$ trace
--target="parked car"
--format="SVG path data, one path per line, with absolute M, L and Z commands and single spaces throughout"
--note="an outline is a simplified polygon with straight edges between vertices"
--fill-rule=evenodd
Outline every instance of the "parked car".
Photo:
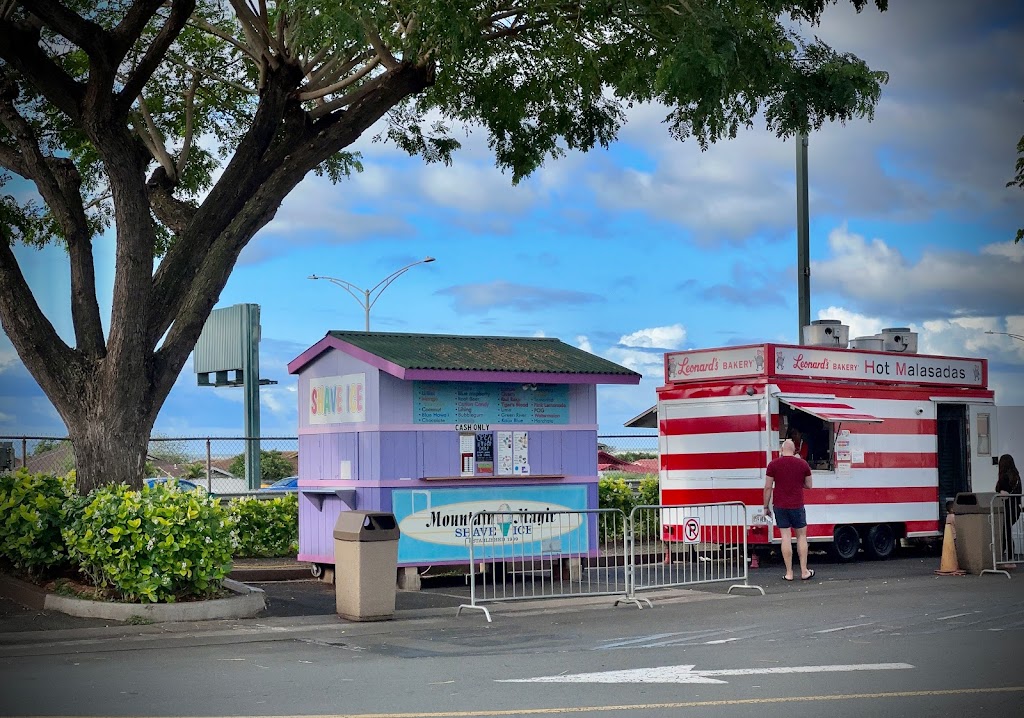
M 179 489 L 189 491 L 205 491 L 206 489 L 186 479 L 177 479 L 166 477 L 153 477 L 145 479 L 145 483 L 148 488 L 152 488 L 158 484 L 164 484 L 171 483 L 176 481 Z
M 282 478 L 266 486 L 260 488 L 259 491 L 268 492 L 298 492 L 298 475 Z

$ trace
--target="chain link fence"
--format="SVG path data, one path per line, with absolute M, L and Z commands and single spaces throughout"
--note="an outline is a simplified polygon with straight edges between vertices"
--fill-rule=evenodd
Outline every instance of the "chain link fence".
M 278 479 L 298 475 L 298 439 L 294 437 L 167 437 L 153 436 L 147 452 L 146 478 L 169 477 L 189 480 L 217 494 L 246 493 L 249 489 L 245 477 L 244 453 L 249 442 L 259 444 L 262 483 L 266 485 Z M 67 437 L 43 436 L 0 436 L 0 471 L 16 469 L 25 466 L 33 473 L 66 474 L 76 466 L 72 443 Z
M 188 479 L 216 493 L 243 493 L 249 490 L 245 480 L 244 455 L 247 443 L 259 442 L 262 484 L 268 484 L 278 479 L 298 474 L 298 437 L 174 437 L 152 436 L 149 445 L 146 470 L 146 477 L 171 477 Z M 66 474 L 76 466 L 73 447 L 68 437 L 50 436 L 0 436 L 0 471 L 27 467 L 34 473 Z M 632 485 L 637 484 L 648 476 L 657 476 L 658 438 L 656 433 L 641 434 L 603 435 L 598 437 L 600 475 L 619 475 Z

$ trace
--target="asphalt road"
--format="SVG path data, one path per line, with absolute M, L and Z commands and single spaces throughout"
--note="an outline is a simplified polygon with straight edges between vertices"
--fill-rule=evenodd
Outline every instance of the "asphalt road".
M 658 594 L 651 609 L 612 605 L 608 598 L 495 605 L 491 624 L 476 612 L 456 617 L 452 607 L 402 611 L 395 621 L 351 624 L 327 613 L 308 613 L 334 596 L 328 587 L 309 582 L 264 587 L 282 608 L 301 600 L 307 613 L 193 626 L 162 625 L 23 634 L 22 642 L 0 645 L 0 715 L 215 716 L 349 716 L 391 718 L 631 713 L 637 716 L 930 716 L 1018 716 L 1024 697 L 1024 576 L 936 577 L 934 557 L 911 557 L 883 563 L 819 564 L 816 580 L 786 584 L 776 564 L 751 573 L 768 595 L 725 596 L 723 586 Z M 455 602 L 459 599 L 460 587 L 448 585 L 423 592 Z

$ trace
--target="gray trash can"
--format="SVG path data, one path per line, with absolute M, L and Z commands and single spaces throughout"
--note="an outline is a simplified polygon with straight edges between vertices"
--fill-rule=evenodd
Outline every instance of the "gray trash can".
M 393 617 L 396 602 L 397 556 L 400 533 L 395 517 L 392 513 L 365 511 L 343 511 L 339 516 L 334 529 L 335 580 L 337 613 L 347 619 L 359 621 L 387 620 Z
M 995 492 L 962 492 L 956 495 L 951 512 L 955 515 L 957 560 L 961 569 L 972 574 L 980 574 L 984 569 L 993 569 L 993 520 L 996 530 L 994 535 L 996 555 L 1001 557 L 1003 544 L 1002 521 L 1002 510 L 1000 502 L 992 503 Z

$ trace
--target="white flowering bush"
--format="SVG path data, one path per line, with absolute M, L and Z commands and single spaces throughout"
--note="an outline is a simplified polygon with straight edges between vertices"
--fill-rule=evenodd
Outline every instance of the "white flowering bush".
M 174 481 L 137 491 L 123 485 L 101 487 L 92 492 L 80 513 L 62 532 L 71 559 L 90 580 L 112 598 L 128 601 L 167 602 L 192 598 L 208 598 L 217 592 L 231 568 L 233 520 L 217 500 L 204 493 L 180 490 Z
M 65 519 L 65 504 L 74 493 L 74 475 L 64 477 L 41 473 L 34 474 L 23 468 L 15 472 L 0 474 L 0 556 L 16 568 L 32 574 L 41 574 L 67 565 L 68 557 L 61 534 L 61 526 Z

